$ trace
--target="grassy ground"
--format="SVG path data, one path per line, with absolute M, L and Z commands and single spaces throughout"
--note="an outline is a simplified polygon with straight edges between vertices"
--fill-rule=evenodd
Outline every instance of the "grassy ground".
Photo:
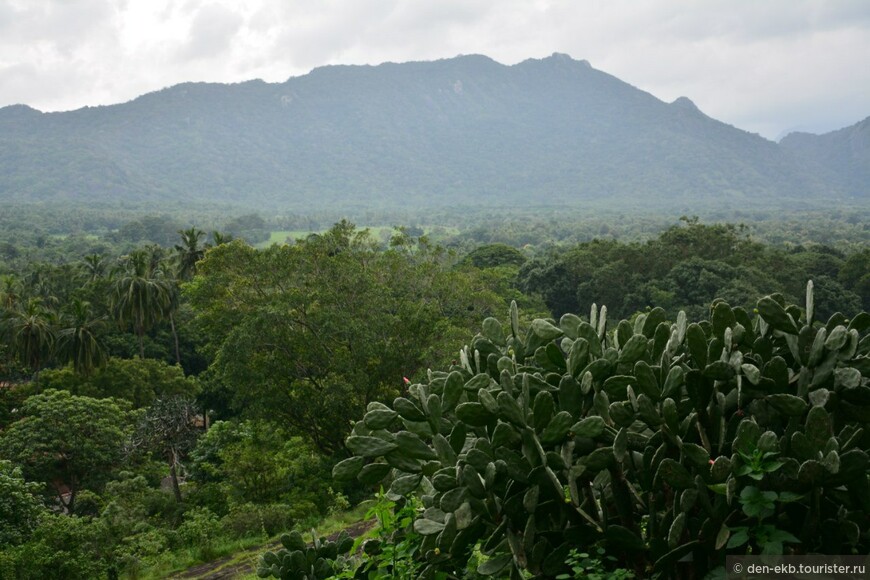
M 179 550 L 166 555 L 154 565 L 134 575 L 128 575 L 124 578 L 140 580 L 153 580 L 165 578 L 188 579 L 250 579 L 257 578 L 255 570 L 258 561 L 263 552 L 278 549 L 280 534 L 273 537 L 262 536 L 215 543 L 206 554 L 200 549 Z M 321 521 L 313 528 L 317 537 L 326 537 L 364 521 L 371 502 L 364 502 L 350 510 L 328 516 Z M 311 538 L 311 528 L 298 527 L 306 539 Z

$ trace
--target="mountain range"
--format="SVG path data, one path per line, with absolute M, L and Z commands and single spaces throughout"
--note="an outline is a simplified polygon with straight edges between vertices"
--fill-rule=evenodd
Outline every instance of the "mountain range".
M 778 144 L 706 116 L 685 96 L 669 104 L 566 54 L 505 66 L 479 54 L 430 62 L 388 63 L 375 66 L 326 66 L 279 84 L 253 81 L 236 84 L 185 83 L 151 93 L 122 104 L 46 114 L 21 104 L 0 109 L 0 201 L 100 203 L 227 203 L 261 209 L 313 209 L 351 207 L 517 206 L 578 205 L 594 202 L 659 207 L 717 204 L 731 207 L 782 204 L 864 203 L 870 198 L 870 119 L 825 135 L 790 134 Z

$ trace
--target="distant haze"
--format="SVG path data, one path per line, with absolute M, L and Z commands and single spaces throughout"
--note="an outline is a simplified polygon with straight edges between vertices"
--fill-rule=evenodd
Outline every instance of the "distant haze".
M 47 112 L 129 101 L 141 94 L 186 81 L 237 82 L 258 78 L 277 83 L 327 64 L 375 64 L 387 61 L 433 60 L 463 54 L 485 54 L 506 65 L 559 51 L 584 60 L 668 102 L 686 95 L 707 115 L 773 140 L 793 130 L 821 133 L 853 124 L 870 114 L 870 3 L 865 0 L 713 0 L 702 2 L 667 0 L 634 1 L 506 0 L 324 0 L 316 2 L 205 0 L 0 0 L 0 106 L 23 103 Z

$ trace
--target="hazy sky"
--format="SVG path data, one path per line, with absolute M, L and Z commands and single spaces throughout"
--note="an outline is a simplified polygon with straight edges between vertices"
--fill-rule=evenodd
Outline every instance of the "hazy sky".
M 22 103 L 47 111 L 123 102 L 142 94 L 185 81 L 233 82 L 259 78 L 276 83 L 326 64 L 375 64 L 386 61 L 429 60 L 479 52 L 507 65 L 561 51 L 668 101 L 687 95 L 709 116 L 773 139 L 790 130 L 822 132 L 850 125 L 870 115 L 870 0 L 203 0 L 0 0 L 0 106 Z

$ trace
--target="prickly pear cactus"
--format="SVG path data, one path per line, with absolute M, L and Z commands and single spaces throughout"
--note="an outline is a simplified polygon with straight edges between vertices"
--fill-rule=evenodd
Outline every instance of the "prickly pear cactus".
M 552 578 L 563 571 L 570 548 L 598 544 L 644 578 L 672 573 L 677 561 L 690 561 L 697 575 L 722 565 L 726 552 L 868 553 L 870 414 L 870 341 L 866 335 L 870 318 L 865 312 L 849 320 L 838 314 L 825 323 L 813 321 L 811 282 L 805 309 L 787 305 L 776 294 L 759 300 L 756 316 L 720 301 L 712 305 L 710 320 L 690 324 L 682 312 L 672 324 L 660 307 L 608 328 L 605 309 L 593 308 L 587 320 L 568 313 L 559 320 L 536 320 L 523 332 L 513 303 L 507 325 L 491 318 L 460 356 L 461 363 L 446 372 L 435 372 L 389 406 L 374 402 L 345 443 L 354 456 L 335 466 L 334 477 L 370 485 L 386 482 L 393 496 L 420 495 L 425 507 L 413 527 L 424 539 L 422 555 L 431 570 L 461 570 L 476 544 L 488 558 L 478 569 L 479 574 L 521 578 L 521 570 L 538 578 Z
M 268 552 L 263 555 L 258 564 L 257 575 L 262 578 L 274 577 L 286 580 L 322 580 L 333 576 L 342 570 L 341 560 L 352 548 L 353 540 L 344 532 L 334 541 L 314 537 L 312 545 L 307 545 L 298 530 L 281 536 L 282 549 L 276 552 Z

